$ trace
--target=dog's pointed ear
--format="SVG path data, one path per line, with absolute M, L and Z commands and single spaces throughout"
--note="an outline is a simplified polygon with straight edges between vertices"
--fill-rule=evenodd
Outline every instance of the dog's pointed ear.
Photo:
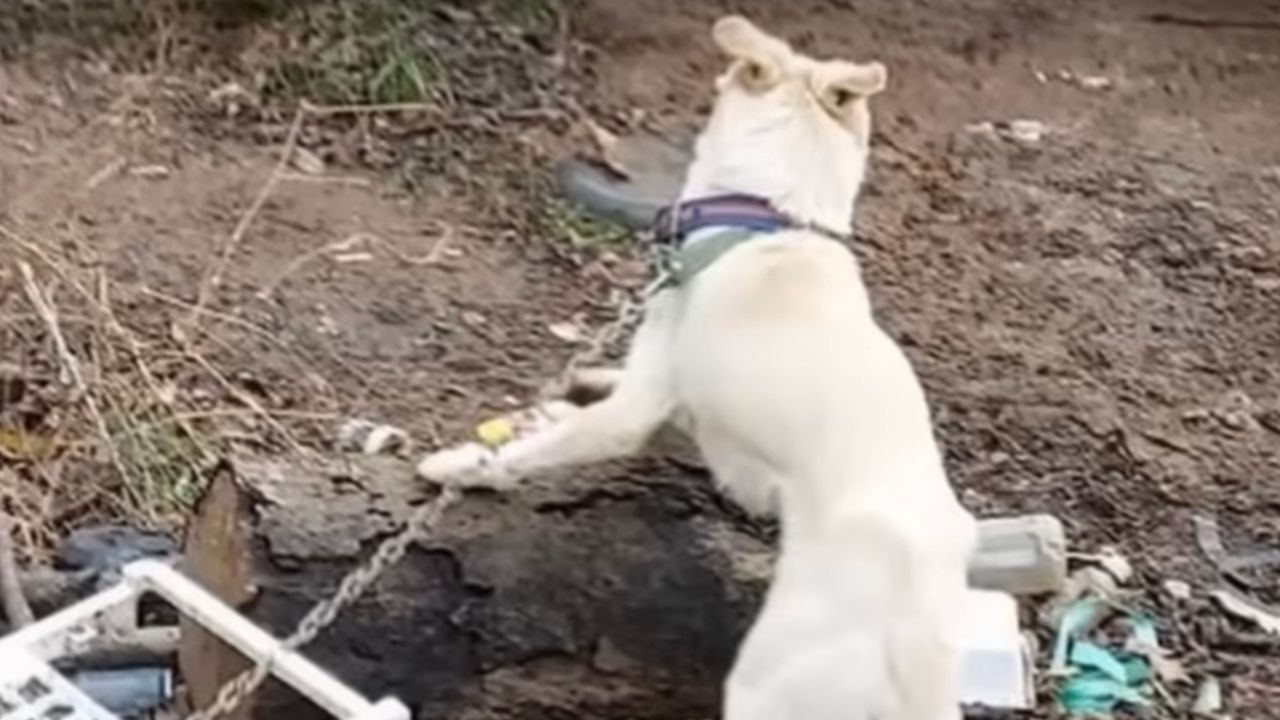
M 813 91 L 824 107 L 836 117 L 843 120 L 849 117 L 858 101 L 883 91 L 887 83 L 887 69 L 882 63 L 874 62 L 860 64 L 837 60 L 823 63 L 814 69 L 811 79 Z
M 781 80 L 791 50 L 788 44 L 764 32 L 744 17 L 736 15 L 722 17 L 712 27 L 712 37 L 717 46 L 735 62 L 729 77 L 738 81 L 749 90 L 758 91 L 766 90 Z

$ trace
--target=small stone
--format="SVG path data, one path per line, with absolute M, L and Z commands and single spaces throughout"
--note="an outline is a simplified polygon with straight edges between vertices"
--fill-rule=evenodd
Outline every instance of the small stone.
M 1185 601 L 1191 598 L 1192 590 L 1190 584 L 1184 581 L 1173 579 L 1164 581 L 1162 587 L 1169 596 L 1180 601 Z
M 310 175 L 320 175 L 324 173 L 325 169 L 325 163 L 317 154 L 305 148 L 296 147 L 291 161 L 295 168 L 304 173 Z
M 553 336 L 567 343 L 575 344 L 583 340 L 582 330 L 574 323 L 568 322 L 550 324 L 547 329 Z
M 602 637 L 592 658 L 592 665 L 597 671 L 607 674 L 621 674 L 635 667 L 636 663 L 633 659 L 626 655 L 607 637 Z

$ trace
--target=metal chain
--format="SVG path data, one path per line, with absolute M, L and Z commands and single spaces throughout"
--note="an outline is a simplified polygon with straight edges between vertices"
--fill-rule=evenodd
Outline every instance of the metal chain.
M 461 490 L 453 486 L 445 486 L 438 496 L 415 512 L 402 532 L 384 541 L 367 561 L 345 576 L 332 597 L 317 604 L 299 623 L 295 631 L 281 643 L 284 649 L 293 650 L 309 642 L 334 621 L 342 611 L 364 593 L 387 568 L 397 563 L 406 553 L 409 547 L 437 525 L 445 510 L 461 498 Z M 274 658 L 268 657 L 223 685 L 210 705 L 187 716 L 184 720 L 212 720 L 235 709 L 270 676 Z
M 294 650 L 308 643 L 335 621 L 340 613 L 366 591 L 385 570 L 403 558 L 409 547 L 437 525 L 445 510 L 460 499 L 462 493 L 456 486 L 444 486 L 440 494 L 413 514 L 402 532 L 385 540 L 368 560 L 343 578 L 333 596 L 315 605 L 298 624 L 294 632 L 280 644 L 285 649 Z M 555 396 L 564 394 L 572 385 L 574 373 L 583 365 L 601 360 L 610 347 L 624 335 L 633 323 L 642 316 L 645 301 L 664 286 L 668 276 L 664 272 L 636 300 L 623 290 L 615 305 L 616 317 L 598 329 L 585 348 L 571 356 L 560 376 L 544 392 Z M 187 716 L 184 720 L 213 720 L 235 709 L 270 676 L 274 658 L 268 657 L 223 685 L 210 705 Z
M 573 354 L 558 377 L 544 387 L 541 394 L 544 399 L 563 398 L 573 386 L 575 372 L 585 365 L 602 360 L 610 347 L 618 341 L 643 316 L 646 301 L 665 287 L 671 277 L 668 267 L 669 257 L 656 248 L 653 252 L 652 264 L 658 268 L 658 277 L 645 288 L 637 299 L 625 290 L 618 289 L 619 298 L 614 304 L 614 319 L 599 328 L 584 348 Z

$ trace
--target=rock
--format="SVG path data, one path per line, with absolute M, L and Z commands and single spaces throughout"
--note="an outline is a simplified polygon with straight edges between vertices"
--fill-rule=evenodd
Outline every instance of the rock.
M 368 696 L 396 695 L 421 717 L 624 717 L 645 720 L 708 716 L 716 712 L 723 679 L 757 607 L 767 581 L 741 578 L 731 548 L 754 544 L 723 541 L 748 532 L 722 508 L 705 478 L 672 474 L 604 485 L 571 476 L 504 495 L 470 495 L 445 514 L 443 522 L 304 651 L 307 655 Z M 338 580 L 433 492 L 415 480 L 411 463 L 388 455 L 354 455 L 302 465 L 244 456 L 214 478 L 191 523 L 186 545 L 186 573 L 269 631 L 283 638 L 314 603 L 331 595 Z M 179 666 L 197 706 L 206 704 L 223 681 L 245 667 L 243 659 L 189 622 L 184 624 Z M 282 686 L 267 686 L 236 717 L 308 719 L 322 715 Z M 547 674 L 574 680 L 556 697 L 539 678 Z

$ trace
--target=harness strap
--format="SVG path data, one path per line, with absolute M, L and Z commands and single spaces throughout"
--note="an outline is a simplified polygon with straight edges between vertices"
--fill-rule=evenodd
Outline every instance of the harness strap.
M 850 240 L 847 236 L 815 223 L 801 222 L 774 208 L 770 202 L 757 196 L 742 194 L 725 194 L 676 204 L 662 209 L 656 214 L 652 230 L 658 256 L 660 278 L 652 288 L 657 290 L 686 283 L 733 247 L 754 237 L 789 229 L 809 230 L 843 242 Z M 723 228 L 719 232 L 687 242 L 691 233 L 710 228 Z

